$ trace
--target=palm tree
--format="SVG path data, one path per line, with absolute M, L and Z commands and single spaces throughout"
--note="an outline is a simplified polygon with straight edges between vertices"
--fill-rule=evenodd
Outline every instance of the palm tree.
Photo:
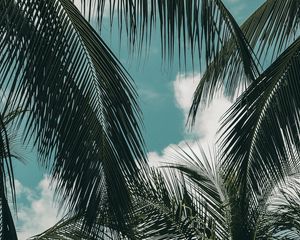
M 188 151 L 183 149 L 178 155 L 182 163 L 172 166 L 182 172 L 191 184 L 198 194 L 197 198 L 203 199 L 206 204 L 206 208 L 209 213 L 214 211 L 224 216 L 224 222 L 219 221 L 211 215 L 216 227 L 211 231 L 215 231 L 216 239 L 296 239 L 295 237 L 299 232 L 298 219 L 299 201 L 299 159 L 298 164 L 286 171 L 286 175 L 282 181 L 267 182 L 256 191 L 248 192 L 242 191 L 237 188 L 233 181 L 227 181 L 228 174 L 222 162 L 216 158 L 212 159 L 206 155 L 204 150 L 200 147 L 200 156 L 195 154 L 195 151 L 190 147 Z M 216 229 L 220 228 L 226 231 L 227 235 L 220 236 Z M 233 172 L 230 176 L 234 178 L 237 175 Z
M 228 41 L 220 53 L 210 64 L 196 91 L 194 101 L 190 112 L 191 120 L 195 117 L 199 106 L 203 100 L 207 102 L 215 95 L 222 85 L 226 95 L 232 98 L 238 93 L 240 83 L 246 84 L 246 88 L 225 115 L 222 122 L 222 135 L 219 140 L 222 163 L 227 184 L 233 187 L 234 191 L 239 193 L 236 204 L 249 214 L 241 213 L 238 221 L 247 228 L 232 234 L 234 239 L 243 239 L 244 233 L 249 232 L 247 239 L 255 238 L 255 231 L 246 224 L 252 208 L 259 207 L 258 201 L 249 204 L 249 198 L 256 199 L 256 194 L 267 192 L 269 187 L 285 178 L 287 174 L 298 162 L 299 134 L 299 105 L 298 84 L 299 72 L 298 67 L 299 38 L 297 38 L 299 1 L 266 1 L 240 26 L 245 38 L 251 48 L 249 52 L 256 61 L 257 69 L 261 69 L 258 74 L 252 74 L 254 78 L 245 78 L 251 80 L 249 85 L 243 80 L 247 73 L 243 69 L 244 63 L 235 57 L 239 50 L 233 47 L 232 41 Z M 234 64 L 234 70 L 227 72 L 232 67 L 227 64 Z
M 17 106 L 30 111 L 27 117 L 24 113 L 17 118 L 25 123 L 24 141 L 33 141 L 39 152 L 39 160 L 57 181 L 56 192 L 71 215 L 82 215 L 85 227 L 97 226 L 97 213 L 106 205 L 116 229 L 121 228 L 133 235 L 130 228 L 133 200 L 127 183 L 137 179 L 139 166 L 144 164 L 144 150 L 142 137 L 139 128 L 140 112 L 135 99 L 136 95 L 127 73 L 97 33 L 70 0 L 41 1 L 37 0 L 5 0 L 0 3 L 1 78 L 0 87 L 8 93 L 8 99 L 11 103 L 10 110 Z M 175 45 L 179 45 L 180 57 L 186 60 L 189 47 L 192 58 L 205 56 L 207 69 L 197 89 L 190 114 L 193 123 L 200 103 L 210 101 L 220 89 L 224 89 L 225 96 L 233 98 L 242 90 L 246 89 L 223 119 L 224 134 L 220 140 L 225 183 L 240 194 L 234 200 L 240 211 L 240 221 L 245 222 L 248 215 L 242 215 L 243 211 L 250 211 L 256 202 L 249 203 L 248 199 L 255 199 L 256 192 L 267 191 L 263 184 L 281 181 L 293 166 L 297 158 L 289 160 L 299 145 L 299 132 L 298 65 L 299 40 L 296 36 L 299 19 L 299 0 L 268 0 L 240 27 L 221 0 L 153 1 L 126 1 L 82 0 L 83 11 L 89 19 L 94 9 L 100 27 L 106 3 L 111 3 L 110 12 L 112 22 L 115 15 L 119 20 L 119 30 L 126 29 L 131 47 L 140 50 L 144 44 L 150 43 L 152 33 L 158 21 L 162 40 L 163 57 L 173 57 Z M 250 229 L 243 229 L 232 234 L 237 238 L 244 233 Z M 267 56 L 272 56 L 272 63 L 261 62 Z
M 233 239 L 250 239 L 256 236 L 252 227 L 247 224 L 252 210 L 259 207 L 257 199 L 257 194 L 266 194 L 277 183 L 283 180 L 290 171 L 298 162 L 297 154 L 299 146 L 299 105 L 300 101 L 298 93 L 299 63 L 299 42 L 298 31 L 300 2 L 296 0 L 281 1 L 277 0 L 266 0 L 240 27 L 221 1 L 202 1 L 181 1 L 155 2 L 149 6 L 140 2 L 135 6 L 123 0 L 124 14 L 129 26 L 134 22 L 133 28 L 129 28 L 129 35 L 135 37 L 137 32 L 144 37 L 144 29 L 151 28 L 152 21 L 146 17 L 149 13 L 155 20 L 155 13 L 158 8 L 161 27 L 161 33 L 163 37 L 162 48 L 173 57 L 174 43 L 183 43 L 185 48 L 188 43 L 191 47 L 193 58 L 196 51 L 201 54 L 201 46 L 203 46 L 207 67 L 206 71 L 194 95 L 194 101 L 190 111 L 191 124 L 195 119 L 200 104 L 210 102 L 222 89 L 226 96 L 234 100 L 236 96 L 240 95 L 224 117 L 222 123 L 222 135 L 219 141 L 222 166 L 225 184 L 231 188 L 230 192 L 239 193 L 231 199 L 238 210 L 233 224 L 241 224 L 241 229 L 235 228 L 232 233 Z M 141 23 L 135 23 L 137 11 L 140 15 Z
M 139 127 L 140 111 L 136 102 L 136 95 L 128 74 L 97 33 L 70 0 L 54 0 L 48 1 L 30 0 L 3 0 L 0 4 L 0 39 L 1 52 L 0 59 L 1 79 L 0 84 L 1 90 L 7 94 L 10 104 L 4 112 L 17 107 L 30 110 L 27 115 L 22 114 L 13 123 L 24 125 L 24 143 L 32 141 L 37 149 L 39 162 L 46 168 L 57 183 L 55 192 L 64 207 L 73 214 L 84 214 L 84 225 L 91 229 L 97 217 L 95 209 L 107 204 L 111 214 L 117 225 L 126 227 L 130 217 L 131 199 L 126 182 L 137 180 L 137 170 L 145 163 L 144 144 Z M 172 56 L 177 35 L 180 45 L 183 38 L 185 50 L 190 43 L 192 54 L 200 45 L 201 34 L 198 14 L 201 7 L 198 2 L 169 1 L 165 3 L 160 1 L 154 1 L 149 4 L 145 1 L 119 1 L 111 0 L 110 15 L 116 14 L 120 21 L 120 32 L 124 25 L 132 47 L 140 49 L 145 42 L 149 42 L 156 20 L 160 19 L 163 52 Z M 100 27 L 107 1 L 101 0 L 82 1 L 82 8 L 89 20 L 93 9 L 97 9 L 96 18 Z M 223 11 L 227 11 L 221 2 L 217 1 L 215 6 Z M 209 44 L 205 44 L 207 52 L 207 60 L 211 57 Z M 232 28 L 230 20 L 225 25 L 235 32 L 236 26 Z M 180 25 L 178 35 L 175 34 L 175 25 Z M 8 174 L 9 182 L 13 182 L 13 174 Z M 210 26 L 210 22 L 204 19 L 203 25 Z M 13 233 L 10 238 L 15 239 L 17 234 Z M 14 191 L 13 183 L 10 190 Z M 204 6 L 209 1 L 203 1 Z

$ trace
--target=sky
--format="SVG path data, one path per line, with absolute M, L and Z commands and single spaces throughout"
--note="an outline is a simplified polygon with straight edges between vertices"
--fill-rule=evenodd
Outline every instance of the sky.
M 139 96 L 138 103 L 139 101 L 143 114 L 144 125 L 143 131 L 148 153 L 149 161 L 151 165 L 156 166 L 171 159 L 172 152 L 177 145 L 183 146 L 187 143 L 193 147 L 199 143 L 203 145 L 213 144 L 215 137 L 215 133 L 218 126 L 218 120 L 231 103 L 223 97 L 213 102 L 209 108 L 198 114 L 195 126 L 191 131 L 185 128 L 188 110 L 192 100 L 193 92 L 199 82 L 201 74 L 197 68 L 193 71 L 189 66 L 186 70 L 178 67 L 178 59 L 176 58 L 171 66 L 167 63 L 162 61 L 160 49 L 159 34 L 153 36 L 152 44 L 148 54 L 139 58 L 136 56 L 129 56 L 127 49 L 126 41 L 120 43 L 117 36 L 111 35 L 108 28 L 104 26 L 102 30 L 101 36 L 112 49 L 133 78 L 135 82 Z M 47 175 L 35 162 L 35 155 L 28 150 L 21 149 L 21 152 L 25 154 L 26 164 L 16 162 L 15 166 L 16 186 L 18 205 L 18 213 L 16 219 L 18 234 L 21 240 L 33 235 L 41 232 L 54 224 L 59 220 L 59 215 L 57 215 L 57 207 L 53 203 L 53 190 L 49 188 L 50 179 Z M 241 23 L 263 0 L 224 0 L 225 5 L 229 8 L 235 18 Z

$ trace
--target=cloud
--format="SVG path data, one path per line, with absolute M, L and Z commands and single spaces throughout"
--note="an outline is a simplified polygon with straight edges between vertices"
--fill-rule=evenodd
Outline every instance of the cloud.
M 209 107 L 202 112 L 199 112 L 194 126 L 192 130 L 193 135 L 200 139 L 212 141 L 214 138 L 219 126 L 219 121 L 222 115 L 225 111 L 232 104 L 225 97 L 221 97 L 216 99 L 211 103 Z M 184 123 L 185 125 L 188 117 L 188 113 L 192 103 L 194 93 L 201 78 L 201 74 L 190 74 L 186 75 L 178 74 L 175 81 L 173 83 L 173 87 L 176 104 L 182 111 L 184 116 Z M 191 132 L 186 130 L 186 134 L 191 134 Z
M 25 200 L 21 202 L 23 203 L 18 205 L 18 215 L 16 221 L 15 220 L 19 239 L 27 239 L 27 238 L 42 232 L 55 224 L 60 218 L 58 214 L 58 208 L 53 204 L 53 200 L 54 190 L 50 188 L 50 179 L 46 174 L 43 179 L 39 183 L 35 189 L 31 189 L 23 185 L 17 180 L 15 181 L 16 185 L 16 193 L 18 199 L 25 198 Z
M 178 146 L 185 151 L 189 153 L 191 148 L 196 154 L 200 154 L 199 143 L 204 149 L 204 150 L 208 155 L 209 149 L 214 148 L 216 137 L 216 133 L 219 127 L 219 121 L 221 117 L 231 104 L 226 98 L 222 97 L 213 101 L 208 108 L 198 113 L 195 124 L 191 131 L 185 130 L 185 138 L 175 145 L 173 144 L 166 147 L 161 153 L 153 152 L 148 153 L 149 162 L 151 166 L 158 166 L 163 165 L 167 162 L 175 162 L 180 160 L 176 158 L 176 148 L 178 151 Z M 194 92 L 201 78 L 201 74 L 188 74 L 186 75 L 178 74 L 173 84 L 173 88 L 176 106 L 182 111 L 183 117 L 183 124 L 185 125 L 187 120 L 189 109 L 192 103 Z
M 159 101 L 161 101 L 161 98 L 164 97 L 160 95 L 159 92 L 156 91 L 152 89 L 146 88 L 148 89 L 144 88 L 141 88 L 139 92 L 140 98 L 141 99 L 146 102 Z
M 201 78 L 201 74 L 190 74 L 186 75 L 182 74 L 178 74 L 175 81 L 173 83 L 173 87 L 176 103 L 179 108 L 183 110 L 184 114 L 187 114 L 192 103 L 193 97 L 194 92 Z

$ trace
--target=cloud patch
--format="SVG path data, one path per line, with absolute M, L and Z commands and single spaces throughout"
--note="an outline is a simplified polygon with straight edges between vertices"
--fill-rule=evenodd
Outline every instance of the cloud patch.
M 35 189 L 31 189 L 23 185 L 17 180 L 15 181 L 16 185 L 16 190 L 17 198 L 25 198 L 25 201 L 18 205 L 18 215 L 16 221 L 15 221 L 19 239 L 26 239 L 32 236 L 40 233 L 52 226 L 62 217 L 58 215 L 58 208 L 53 204 L 53 200 L 54 190 L 50 188 L 50 180 L 48 176 L 44 174 L 44 178 L 40 181 L 38 185 Z M 25 204 L 27 200 L 29 204 Z
M 228 109 L 231 104 L 227 99 L 223 97 L 219 97 L 212 102 L 208 108 L 198 113 L 194 127 L 190 131 L 186 130 L 186 133 L 189 134 L 196 135 L 197 138 L 204 140 L 208 140 L 212 141 L 214 138 L 216 133 L 219 126 L 219 121 L 223 113 Z M 175 99 L 176 105 L 181 109 L 184 116 L 184 124 L 186 124 L 189 110 L 192 104 L 193 98 L 194 93 L 199 83 L 202 76 L 199 72 L 198 74 L 190 74 L 188 75 L 178 74 L 173 84 L 173 88 Z
M 199 143 L 201 145 L 207 154 L 209 154 L 209 149 L 215 148 L 216 134 L 220 126 L 219 121 L 221 117 L 231 104 L 232 103 L 225 98 L 221 97 L 212 102 L 208 108 L 198 113 L 195 124 L 191 130 L 185 129 L 185 139 L 183 139 L 178 143 L 167 146 L 161 153 L 153 152 L 148 153 L 149 162 L 151 166 L 158 166 L 165 165 L 168 161 L 173 163 L 180 161 L 176 157 L 176 149 L 180 151 L 178 146 L 185 151 L 191 153 L 190 148 L 195 153 L 200 155 Z M 201 78 L 201 73 L 196 74 L 178 74 L 173 84 L 173 89 L 176 106 L 182 111 L 183 117 L 183 124 L 186 125 L 189 109 L 192 103 L 194 92 Z

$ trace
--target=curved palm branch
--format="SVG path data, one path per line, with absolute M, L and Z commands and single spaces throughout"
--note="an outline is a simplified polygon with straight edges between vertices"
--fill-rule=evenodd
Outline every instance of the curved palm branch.
M 84 216 L 83 214 L 72 216 L 67 215 L 52 227 L 48 229 L 42 233 L 37 235 L 30 238 L 32 240 L 52 240 L 56 239 L 59 240 L 80 239 L 84 240 L 93 239 L 103 240 L 114 239 L 132 239 L 125 236 L 132 233 L 124 232 L 124 229 L 118 229 L 117 224 L 110 217 L 109 209 L 103 206 L 102 210 L 97 212 L 97 217 L 93 231 L 88 231 L 83 228 L 84 224 Z M 133 239 L 136 239 L 133 235 Z
M 295 40 L 299 26 L 300 17 L 299 14 L 300 9 L 300 5 L 299 1 L 295 0 L 280 1 L 278 0 L 267 0 L 249 17 L 241 27 L 243 31 L 251 46 L 256 49 L 257 54 L 261 59 L 265 58 L 270 52 L 273 57 L 277 57 L 281 51 L 285 49 L 291 41 Z
M 206 203 L 205 208 L 207 212 L 214 219 L 216 226 L 215 228 L 217 239 L 256 239 L 256 237 L 261 237 L 261 239 L 266 239 L 269 233 L 265 232 L 262 227 L 266 225 L 265 212 L 269 205 L 271 193 L 274 189 L 275 183 L 271 184 L 266 183 L 260 193 L 254 192 L 240 191 L 229 183 L 224 181 L 224 170 L 218 159 L 216 154 L 210 157 L 205 152 L 201 146 L 199 146 L 200 154 L 196 153 L 194 148 L 189 147 L 187 150 L 182 149 L 178 152 L 177 157 L 181 164 L 171 165 L 171 168 L 175 168 L 185 175 L 187 181 L 191 182 L 191 186 L 199 193 L 195 198 L 202 198 Z M 299 172 L 299 167 L 298 165 L 289 171 L 288 175 L 293 176 Z M 270 221 L 268 227 L 272 227 L 273 221 Z M 232 173 L 231 177 L 236 177 Z M 282 182 L 284 186 L 286 185 Z
M 10 239 L 14 240 L 18 238 L 17 237 L 16 231 L 7 198 L 8 198 L 7 194 L 7 190 L 6 181 L 10 182 L 9 183 L 12 195 L 12 199 L 15 206 L 16 202 L 15 194 L 14 177 L 12 165 L 12 158 L 10 152 L 10 144 L 7 130 L 7 126 L 5 123 L 3 115 L 1 113 L 0 118 L 0 133 L 1 131 L 0 138 L 0 218 L 1 222 L 0 233 L 1 239 Z
M 16 142 L 16 138 L 15 129 L 12 129 L 12 121 L 17 118 L 19 114 L 23 113 L 23 111 L 17 109 L 17 110 L 7 113 L 3 112 L 4 107 L 2 102 L 1 110 L 2 108 L 2 112 L 0 115 L 0 180 L 0 239 L 10 239 L 14 240 L 17 239 L 17 235 L 11 211 L 9 204 L 10 199 L 16 211 L 17 207 L 16 200 L 14 180 L 13 159 L 22 160 L 18 155 L 13 147 L 14 143 Z
M 135 213 L 139 220 L 136 228 L 142 239 L 199 239 L 205 237 L 209 230 L 210 231 L 203 220 L 199 216 L 199 212 L 201 207 L 196 204 L 195 199 L 188 189 L 183 179 L 178 176 L 177 177 L 173 171 L 162 172 L 157 170 L 151 170 L 145 175 L 146 179 L 138 188 L 134 195 L 135 203 Z
M 299 16 L 300 5 L 299 1 L 295 0 L 282 1 L 278 0 L 267 0 L 240 26 L 241 30 L 254 52 L 253 56 L 257 56 L 256 63 L 260 67 L 260 62 L 270 56 L 277 57 L 281 51 L 285 49 L 291 41 L 295 39 L 299 26 Z M 243 68 L 243 63 L 240 58 L 237 58 L 239 50 L 234 47 L 234 40 L 232 39 L 225 43 L 223 47 L 207 68 L 195 92 L 193 101 L 189 115 L 192 123 L 194 122 L 198 109 L 201 104 L 207 104 L 218 94 L 222 91 L 231 99 L 235 98 L 237 94 L 251 83 L 245 76 Z
M 25 121 L 25 140 L 33 140 L 39 151 L 39 159 L 52 174 L 53 178 L 57 180 L 56 193 L 67 207 L 76 213 L 84 211 L 86 223 L 91 226 L 96 217 L 95 209 L 105 201 L 110 203 L 111 214 L 123 225 L 130 209 L 130 198 L 127 188 L 125 178 L 129 177 L 134 180 L 139 165 L 144 163 L 144 151 L 143 142 L 139 128 L 140 112 L 135 99 L 136 95 L 127 73 L 98 35 L 69 0 L 33 1 L 22 0 L 16 1 L 1 1 L 0 8 L 1 13 L 0 22 L 0 52 L 1 77 L 0 86 L 9 91 L 8 98 L 12 104 L 11 108 L 17 105 L 23 109 L 30 110 L 28 115 L 23 114 L 18 118 Z
M 277 182 L 285 177 L 290 168 L 297 162 L 298 154 L 295 150 L 299 145 L 299 139 L 298 135 L 299 123 L 298 119 L 300 101 L 297 89 L 299 89 L 298 80 L 300 73 L 298 70 L 299 60 L 298 54 L 300 49 L 300 39 L 298 39 L 249 87 L 229 110 L 223 120 L 222 125 L 224 131 L 220 141 L 222 151 L 223 167 L 226 173 L 225 177 L 227 182 L 243 195 L 247 192 L 254 194 L 261 192 L 265 187 Z M 245 199 L 241 199 L 241 204 L 246 204 Z
M 190 187 L 195 190 L 197 194 L 194 197 L 203 207 L 205 214 L 211 217 L 214 226 L 211 230 L 216 239 L 229 239 L 229 213 L 231 205 L 229 192 L 228 192 L 223 180 L 223 172 L 220 168 L 220 165 L 214 153 L 207 155 L 201 145 L 197 145 L 201 154 L 197 154 L 194 149 L 187 145 L 188 149 L 186 150 L 180 148 L 176 155 L 176 159 L 180 161 L 180 164 L 174 164 L 169 166 L 178 170 L 185 176 L 186 181 L 190 183 Z M 205 215 L 200 215 L 200 219 L 205 219 Z M 236 207 L 233 211 L 237 211 Z

